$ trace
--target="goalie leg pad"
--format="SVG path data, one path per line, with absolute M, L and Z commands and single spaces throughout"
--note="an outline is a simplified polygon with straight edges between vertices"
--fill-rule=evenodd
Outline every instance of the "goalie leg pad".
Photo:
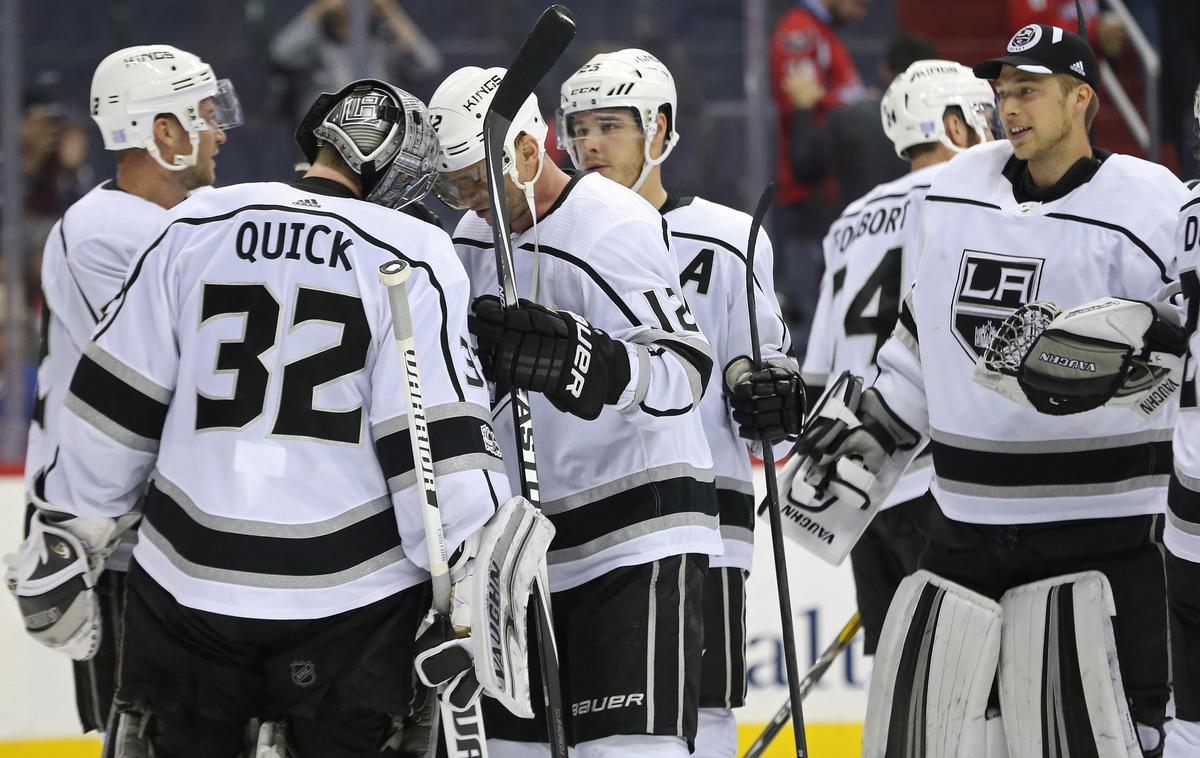
M 985 758 L 987 754 L 987 706 L 999 659 L 1002 618 L 1000 606 L 991 599 L 921 569 L 900 583 L 883 625 L 871 679 L 863 740 L 863 758 L 902 756 L 906 758 Z
M 534 579 L 546 571 L 546 553 L 554 534 L 554 528 L 547 518 L 525 498 L 515 497 L 502 506 L 483 529 L 476 558 L 472 605 L 475 610 L 471 636 L 474 647 L 475 673 L 484 690 L 517 717 L 533 718 L 529 687 L 527 611 Z
M 1000 672 L 1000 697 L 1009 751 L 1013 756 L 1040 755 L 1091 755 L 1100 758 L 1141 758 L 1142 754 L 1127 704 L 1118 663 L 1111 619 L 1116 609 L 1107 577 L 1094 571 L 1052 578 L 1011 589 L 1000 599 L 1005 619 L 1002 636 Z

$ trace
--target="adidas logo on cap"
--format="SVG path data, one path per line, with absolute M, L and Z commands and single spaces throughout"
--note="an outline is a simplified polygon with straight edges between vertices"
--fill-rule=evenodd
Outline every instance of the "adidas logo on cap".
M 1081 60 L 1075 62 L 1069 67 L 1072 71 L 1076 73 L 1081 77 L 1086 77 L 1086 75 L 1083 62 Z

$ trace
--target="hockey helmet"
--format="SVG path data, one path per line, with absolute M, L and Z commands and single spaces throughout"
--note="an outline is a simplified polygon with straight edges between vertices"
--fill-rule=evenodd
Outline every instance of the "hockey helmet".
M 643 170 L 632 188 L 636 191 L 654 166 L 662 163 L 678 143 L 679 135 L 675 127 L 678 94 L 671 73 L 657 57 L 643 50 L 629 48 L 614 52 L 598 54 L 582 66 L 563 83 L 560 92 L 560 107 L 557 113 L 556 130 L 559 147 L 568 153 L 577 169 L 583 166 L 572 135 L 571 118 L 573 114 L 590 110 L 613 108 L 631 108 L 644 135 Z M 657 114 L 666 107 L 667 133 L 662 152 L 657 158 L 651 158 L 650 151 L 652 141 L 657 132 Z
M 168 45 L 155 44 L 128 47 L 108 55 L 96 68 L 91 85 L 91 115 L 100 129 L 105 149 L 115 151 L 137 148 L 145 149 L 160 166 L 178 172 L 196 164 L 200 131 L 212 129 L 227 130 L 243 123 L 240 104 L 231 82 L 226 79 L 217 80 L 211 67 L 195 55 Z M 153 124 L 158 114 L 173 114 L 189 135 L 191 154 L 174 156 L 174 162 L 169 164 L 161 157 L 153 136 Z M 211 101 L 212 114 L 203 114 L 201 103 Z
M 880 108 L 884 132 L 892 142 L 898 156 L 907 160 L 906 151 L 916 145 L 940 142 L 956 152 L 960 151 L 946 133 L 943 118 L 946 108 L 956 105 L 960 108 L 967 126 L 975 131 L 981 140 L 992 139 L 996 98 L 988 81 L 975 77 L 971 69 L 953 61 L 931 59 L 916 61 L 893 81 L 882 98 Z
M 392 85 L 377 79 L 361 79 L 348 84 L 336 93 L 324 93 L 318 97 L 298 127 L 294 138 L 309 162 L 315 161 L 320 145 L 330 145 L 360 178 L 365 200 L 391 208 L 400 208 L 424 197 L 430 189 L 436 176 L 437 139 L 425 106 L 419 99 Z

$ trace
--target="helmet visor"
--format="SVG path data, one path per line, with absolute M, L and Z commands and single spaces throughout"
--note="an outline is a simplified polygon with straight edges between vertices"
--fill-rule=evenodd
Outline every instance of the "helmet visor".
M 457 210 L 467 210 L 481 198 L 486 200 L 488 196 L 488 185 L 486 167 L 486 161 L 480 161 L 472 165 L 454 172 L 439 173 L 433 187 L 434 194 L 446 205 Z
M 572 112 L 566 115 L 559 109 L 556 120 L 556 136 L 559 148 L 568 153 L 576 168 L 585 168 L 587 147 L 590 142 L 607 145 L 618 152 L 631 147 L 640 153 L 646 135 L 638 119 L 636 110 L 628 107 L 616 107 Z
M 994 104 L 976 103 L 969 106 L 964 112 L 967 117 L 968 125 L 975 128 L 981 138 L 995 139 L 997 134 L 1003 133 L 998 120 L 998 111 Z
M 241 105 L 230 79 L 222 79 L 217 82 L 217 90 L 215 94 L 201 101 L 200 106 L 201 116 L 209 127 L 221 130 L 227 130 L 244 124 Z

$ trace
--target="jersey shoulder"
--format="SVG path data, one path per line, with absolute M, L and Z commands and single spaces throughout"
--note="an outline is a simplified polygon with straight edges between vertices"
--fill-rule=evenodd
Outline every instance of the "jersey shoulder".
M 117 189 L 111 181 L 105 181 L 87 193 L 66 210 L 61 221 L 61 234 L 72 249 L 82 249 L 90 241 L 98 241 L 105 245 L 137 248 L 149 243 L 148 237 L 168 218 L 169 211 L 139 196 Z
M 944 163 L 928 191 L 929 196 L 943 196 L 982 202 L 988 202 L 1000 184 L 1011 187 L 1002 176 L 1004 167 L 1013 154 L 1011 143 L 1007 140 L 998 140 L 974 146 L 955 155 L 951 160 Z
M 645 222 L 657 227 L 661 225 L 661 214 L 648 202 L 637 193 L 626 187 L 597 173 L 590 173 L 576 180 L 569 187 L 567 196 L 555 211 L 577 219 L 580 227 L 595 230 L 596 235 L 612 225 L 628 222 Z
M 894 180 L 878 185 L 848 205 L 839 216 L 839 221 L 859 214 L 869 206 L 882 201 L 893 200 L 899 201 L 912 197 L 923 197 L 947 164 L 943 162 L 908 173 Z
M 688 238 L 711 242 L 743 255 L 748 242 L 750 228 L 753 220 L 750 214 L 734 208 L 710 201 L 701 197 L 694 197 L 690 203 L 676 208 L 664 214 L 673 238 Z M 765 230 L 760 230 L 760 240 L 766 237 Z

